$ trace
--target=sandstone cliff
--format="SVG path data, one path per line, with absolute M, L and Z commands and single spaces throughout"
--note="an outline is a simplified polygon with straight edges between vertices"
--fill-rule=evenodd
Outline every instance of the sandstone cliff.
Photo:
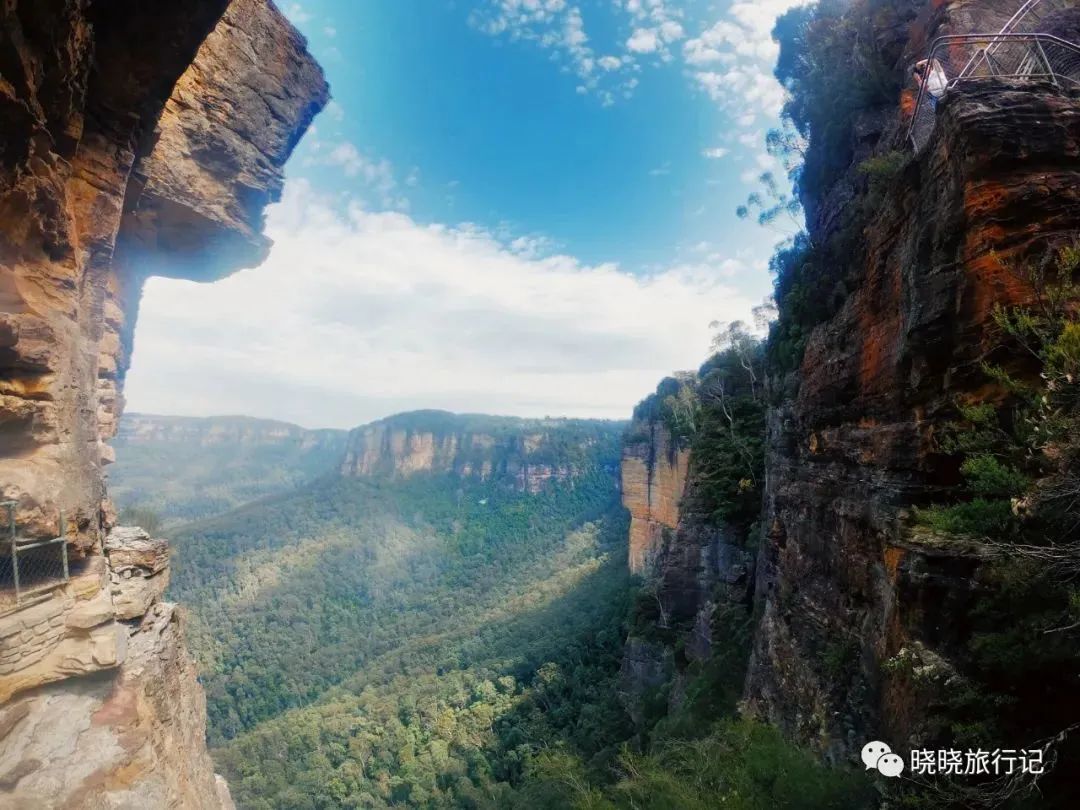
M 461 477 L 503 483 L 534 494 L 553 482 L 569 482 L 599 466 L 614 473 L 618 458 L 618 439 L 623 423 L 583 420 L 547 419 L 539 420 L 451 414 L 439 411 L 420 411 L 393 416 L 352 430 L 340 471 L 344 477 L 374 477 L 407 478 L 421 473 L 452 474 Z
M 182 616 L 177 606 L 159 601 L 168 579 L 168 543 L 150 538 L 139 529 L 116 528 L 109 534 L 103 571 L 83 573 L 64 592 L 0 619 L 5 652 L 3 705 L 0 709 L 0 806 L 7 808 L 115 807 L 136 808 L 232 808 L 227 785 L 215 775 L 205 743 L 206 725 L 205 699 L 183 641 Z
M 1014 586 L 1028 571 L 978 537 L 929 529 L 917 512 L 944 503 L 970 503 L 959 458 L 944 442 L 963 408 L 1004 403 L 1009 383 L 987 373 L 987 362 L 1031 375 L 1024 349 L 1003 344 L 994 308 L 1031 303 L 1037 291 L 1018 269 L 1044 263 L 1052 248 L 1076 244 L 1080 223 L 1080 91 L 1029 79 L 985 79 L 960 83 L 939 103 L 931 143 L 916 155 L 906 136 L 915 98 L 909 72 L 937 34 L 998 31 L 1018 3 L 858 0 L 788 22 L 791 51 L 780 56 L 795 76 L 796 113 L 810 139 L 798 181 L 810 232 L 778 256 L 780 318 L 769 337 L 767 443 L 757 527 L 738 527 L 699 510 L 695 492 L 712 479 L 702 469 L 700 414 L 669 385 L 667 399 L 684 413 L 686 457 L 680 455 L 668 422 L 654 418 L 636 421 L 624 451 L 624 502 L 632 514 L 631 567 L 644 577 L 623 662 L 623 687 L 636 720 L 666 695 L 668 718 L 682 699 L 680 675 L 711 654 L 738 654 L 738 643 L 717 633 L 717 617 L 752 597 L 754 621 L 747 666 L 738 676 L 744 712 L 768 721 L 830 762 L 856 764 L 867 740 L 884 739 L 905 757 L 912 748 L 960 747 L 974 739 L 1002 746 L 1046 746 L 1073 757 L 1080 706 L 1075 697 L 1076 656 L 1067 637 L 1040 660 L 1025 660 L 1028 641 L 1076 627 L 1037 618 L 1039 596 Z M 925 806 L 999 806 L 1019 780 L 996 793 L 937 787 Z M 1039 784 L 1048 806 L 1075 807 L 1076 791 L 1065 765 Z M 1075 3 L 1046 2 L 1044 21 L 1076 25 Z M 994 659 L 995 692 L 980 691 L 990 678 L 980 662 Z M 698 403 L 708 406 L 699 375 Z
M 156 562 L 110 570 L 106 540 L 112 518 L 102 476 L 122 406 L 122 387 L 142 282 L 155 273 L 207 280 L 263 259 L 268 246 L 261 232 L 263 208 L 281 192 L 281 168 L 298 139 L 328 97 L 327 86 L 301 38 L 268 0 L 205 0 L 173 5 L 77 0 L 15 0 L 0 9 L 0 491 L 13 505 L 18 534 L 25 543 L 64 534 L 72 581 L 45 594 L 38 603 L 6 606 L 0 700 L 17 695 L 0 717 L 0 803 L 10 806 L 218 807 L 221 803 L 203 743 L 204 708 L 171 606 L 154 604 L 139 625 L 137 613 L 153 603 L 164 582 L 162 551 L 146 547 Z M 122 582 L 137 577 L 147 587 L 130 593 Z M 12 591 L 11 570 L 4 573 L 3 591 Z M 75 677 L 106 670 L 100 678 Z
M 731 650 L 733 632 L 743 626 L 749 615 L 754 561 L 749 526 L 740 520 L 719 519 L 708 511 L 702 492 L 705 474 L 696 456 L 710 449 L 701 437 L 709 435 L 709 394 L 715 362 L 709 362 L 692 384 L 672 378 L 661 383 L 657 391 L 637 407 L 634 419 L 624 437 L 622 455 L 622 502 L 629 512 L 629 568 L 642 582 L 631 620 L 631 629 L 622 660 L 621 687 L 625 704 L 638 726 L 646 726 L 645 703 L 664 694 L 669 711 L 680 707 L 690 669 L 710 660 L 717 642 Z M 693 409 L 697 410 L 693 428 L 674 436 L 668 406 L 671 391 L 682 391 L 686 401 L 690 401 L 692 387 Z M 741 649 L 746 644 L 742 638 L 736 643 Z
M 956 492 L 960 471 L 936 442 L 960 402 L 979 403 L 1002 396 L 979 369 L 993 348 L 993 307 L 1026 301 L 1033 292 L 1009 268 L 1039 259 L 1056 240 L 1074 237 L 1080 217 L 1080 95 L 1046 84 L 1000 81 L 962 83 L 938 106 L 936 130 L 926 152 L 913 157 L 905 140 L 910 88 L 896 101 L 861 112 L 844 140 L 847 164 L 832 183 L 806 199 L 813 245 L 830 245 L 860 207 L 867 213 L 841 266 L 843 296 L 833 313 L 811 332 L 799 368 L 772 381 L 779 403 L 769 417 L 768 481 L 763 518 L 765 541 L 757 575 L 759 625 L 746 687 L 747 707 L 834 760 L 853 760 L 866 740 L 883 738 L 902 751 L 939 742 L 942 705 L 955 697 L 970 664 L 965 655 L 977 612 L 995 586 L 983 575 L 986 552 L 978 543 L 950 541 L 916 529 L 910 511 Z M 856 3 L 852 12 L 871 27 L 881 54 L 903 75 L 937 32 L 996 30 L 1016 3 Z M 857 167 L 870 157 L 884 155 L 901 167 L 891 181 L 872 190 Z M 1026 710 L 1025 729 L 1054 727 L 1043 708 L 1033 703 Z M 809 160 L 821 161 L 826 144 L 812 142 Z M 987 715 L 1001 717 L 1003 706 L 986 706 Z
M 689 448 L 678 446 L 665 426 L 655 421 L 633 423 L 623 448 L 621 467 L 623 503 L 630 513 L 629 564 L 632 573 L 644 573 L 652 568 L 656 553 L 661 546 L 665 530 L 672 532 L 679 524 L 679 507 L 685 490 L 689 461 Z

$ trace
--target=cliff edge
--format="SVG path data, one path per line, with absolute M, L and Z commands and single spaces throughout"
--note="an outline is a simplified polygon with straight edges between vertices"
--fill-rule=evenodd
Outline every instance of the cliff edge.
M 182 643 L 181 623 L 175 609 L 158 601 L 167 573 L 167 546 L 139 537 L 141 561 L 116 567 L 125 534 L 117 535 L 102 472 L 113 456 L 105 442 L 116 430 L 141 287 L 146 278 L 160 274 L 206 281 L 261 261 L 269 247 L 262 231 L 264 207 L 280 196 L 283 164 L 315 115 L 328 100 L 328 88 L 304 41 L 269 0 L 204 0 L 172 6 L 80 0 L 15 0 L 0 11 L 0 492 L 12 512 L 18 561 L 0 571 L 0 803 L 11 807 L 217 807 L 228 804 L 227 790 L 215 782 L 204 743 L 205 703 Z

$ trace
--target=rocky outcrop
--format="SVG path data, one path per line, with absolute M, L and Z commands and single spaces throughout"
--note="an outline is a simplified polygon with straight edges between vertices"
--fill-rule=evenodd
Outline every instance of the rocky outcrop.
M 552 484 L 568 482 L 598 467 L 614 473 L 622 423 L 585 420 L 546 419 L 538 420 L 452 414 L 439 411 L 421 411 L 398 415 L 352 430 L 340 471 L 344 477 L 374 477 L 407 478 L 419 474 L 451 474 L 467 479 L 505 483 L 519 491 L 537 494 Z
M 15 808 L 118 807 L 155 807 L 230 808 L 227 787 L 220 787 L 205 747 L 205 700 L 183 643 L 182 619 L 176 606 L 159 602 L 168 574 L 168 544 L 135 527 L 116 527 L 107 538 L 104 571 L 89 570 L 53 592 L 42 595 L 35 604 L 0 617 L 0 725 L 0 806 Z
M 145 531 L 137 527 L 115 527 L 110 533 L 105 544 L 113 606 L 117 619 L 130 620 L 144 615 L 152 604 L 162 597 L 168 585 L 168 566 L 169 550 L 167 541 L 150 537 Z
M 261 261 L 269 245 L 261 234 L 264 206 L 280 194 L 283 163 L 329 94 L 320 70 L 308 55 L 302 39 L 269 0 L 196 0 L 178 5 L 71 0 L 13 0 L 0 8 L 0 495 L 13 503 L 21 543 L 64 535 L 72 580 L 29 601 L 10 604 L 12 570 L 0 571 L 0 802 L 4 807 L 221 807 L 222 799 L 204 745 L 204 704 L 171 607 L 154 603 L 168 577 L 162 543 L 131 532 L 109 534 L 112 511 L 105 494 L 103 468 L 114 456 L 105 442 L 115 433 L 142 283 L 155 273 L 206 280 Z
M 48 683 L 112 668 L 118 665 L 124 657 L 126 634 L 117 623 L 108 593 L 101 588 L 102 573 L 92 571 L 73 580 L 68 588 L 6 614 L 0 621 L 0 704 L 14 694 Z
M 910 161 L 887 189 L 862 230 L 862 249 L 847 280 L 852 289 L 837 313 L 813 332 L 798 372 L 772 383 L 784 400 L 770 415 L 764 549 L 757 573 L 760 620 L 747 686 L 747 707 L 834 760 L 852 759 L 868 739 L 888 739 L 895 748 L 934 747 L 934 702 L 947 699 L 962 647 L 970 635 L 970 616 L 985 593 L 980 547 L 912 528 L 910 508 L 946 499 L 960 481 L 956 462 L 936 452 L 935 436 L 955 414 L 955 401 L 981 402 L 997 395 L 979 368 L 993 347 L 993 307 L 1024 302 L 1032 292 L 1009 267 L 1040 257 L 1055 240 L 1074 236 L 1080 217 L 1080 95 L 1044 85 L 983 81 L 957 86 L 939 106 L 936 131 L 926 152 Z M 971 30 L 989 30 L 1004 10 L 1003 3 L 934 4 L 919 22 L 905 59 L 912 62 L 935 31 L 928 24 Z M 903 104 L 861 146 L 872 154 L 906 149 Z M 824 245 L 835 234 L 827 203 L 812 222 L 813 242 Z
M 633 422 L 623 447 L 621 465 L 622 499 L 631 516 L 629 543 L 629 563 L 631 572 L 644 574 L 652 569 L 656 554 L 662 543 L 665 531 L 672 532 L 679 523 L 680 505 L 685 491 L 689 464 L 689 449 L 678 445 L 663 424 L 653 421 Z
M 638 417 L 625 434 L 622 453 L 622 502 L 630 513 L 629 542 L 629 571 L 642 577 L 643 584 L 632 618 L 632 628 L 624 649 L 620 675 L 620 690 L 624 705 L 637 725 L 645 722 L 645 705 L 665 690 L 669 708 L 674 708 L 682 701 L 686 669 L 693 661 L 706 662 L 713 654 L 717 642 L 729 642 L 716 636 L 729 631 L 725 621 L 716 621 L 729 610 L 746 618 L 752 596 L 754 557 L 744 533 L 701 515 L 694 494 L 696 485 L 689 441 L 677 442 L 661 419 Z M 727 654 L 741 654 L 726 643 Z
M 126 660 L 111 678 L 76 678 L 19 695 L 0 709 L 0 806 L 17 810 L 50 810 L 54 808 L 158 808 L 175 807 L 230 810 L 232 806 L 227 787 L 215 774 L 205 746 L 205 704 L 194 667 L 184 648 L 181 616 L 175 605 L 159 603 L 132 629 L 125 628 L 127 647 Z
M 167 11 L 128 2 L 89 5 L 81 0 L 9 3 L 0 17 L 0 46 L 3 161 L 0 165 L 0 266 L 0 370 L 0 481 L 4 497 L 18 501 L 18 522 L 28 536 L 54 536 L 60 509 L 66 513 L 74 554 L 88 554 L 102 541 L 103 467 L 113 456 L 107 445 L 122 409 L 121 389 L 142 282 L 154 273 L 206 279 L 261 260 L 267 247 L 261 231 L 263 206 L 279 194 L 283 161 L 327 96 L 326 84 L 295 33 L 273 5 L 263 0 L 205 0 Z

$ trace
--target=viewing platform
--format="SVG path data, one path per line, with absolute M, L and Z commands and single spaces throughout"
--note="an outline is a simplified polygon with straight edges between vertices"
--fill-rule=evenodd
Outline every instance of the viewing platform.
M 908 134 L 916 152 L 921 152 L 930 140 L 935 127 L 937 107 L 959 83 L 973 81 L 1003 79 L 1031 80 L 1033 87 L 1046 83 L 1062 88 L 1080 88 L 1080 46 L 1076 41 L 1080 32 L 1080 9 L 1062 10 L 1050 0 L 1028 0 L 999 32 L 950 35 L 940 37 L 934 41 L 926 58 L 917 64 L 914 70 L 919 91 Z

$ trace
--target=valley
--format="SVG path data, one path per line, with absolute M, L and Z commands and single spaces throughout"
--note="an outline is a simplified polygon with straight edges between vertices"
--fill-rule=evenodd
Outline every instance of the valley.
M 416 411 L 351 431 L 336 462 L 296 489 L 168 529 L 173 549 L 171 596 L 189 609 L 187 636 L 208 698 L 208 744 L 240 808 L 508 807 L 637 806 L 646 794 L 655 807 L 734 796 L 732 784 L 680 785 L 681 801 L 653 782 L 672 769 L 690 769 L 709 746 L 729 756 L 752 808 L 789 804 L 808 790 L 819 790 L 824 808 L 859 796 L 856 783 L 819 769 L 808 755 L 788 746 L 766 727 L 735 719 L 738 684 L 746 659 L 746 619 L 728 616 L 730 636 L 717 638 L 715 655 L 680 675 L 686 705 L 667 717 L 668 694 L 639 681 L 628 667 L 627 634 L 647 645 L 674 643 L 685 616 L 668 630 L 651 628 L 656 594 L 629 567 L 630 516 L 623 505 L 628 423 L 577 420 L 527 420 Z M 123 482 L 151 456 L 178 468 L 173 491 L 181 502 L 193 503 L 205 480 L 185 472 L 207 471 L 234 447 L 251 481 L 280 481 L 283 453 L 248 454 L 256 419 L 211 441 L 178 442 L 169 417 L 138 417 L 159 427 L 141 436 L 141 452 L 119 461 L 112 475 Z M 770 756 L 809 779 L 809 786 L 755 770 Z M 149 515 L 152 507 L 127 497 L 119 487 L 121 513 Z M 660 418 L 663 396 L 642 403 L 638 419 Z M 697 738 L 705 748 L 695 754 L 674 742 Z
M 1080 13 L 1076 0 L 838 0 L 417 3 L 233 0 L 156 4 L 126 0 L 5 0 L 0 10 L 0 503 L 0 809 L 22 810 L 1074 810 L 1080 798 Z

